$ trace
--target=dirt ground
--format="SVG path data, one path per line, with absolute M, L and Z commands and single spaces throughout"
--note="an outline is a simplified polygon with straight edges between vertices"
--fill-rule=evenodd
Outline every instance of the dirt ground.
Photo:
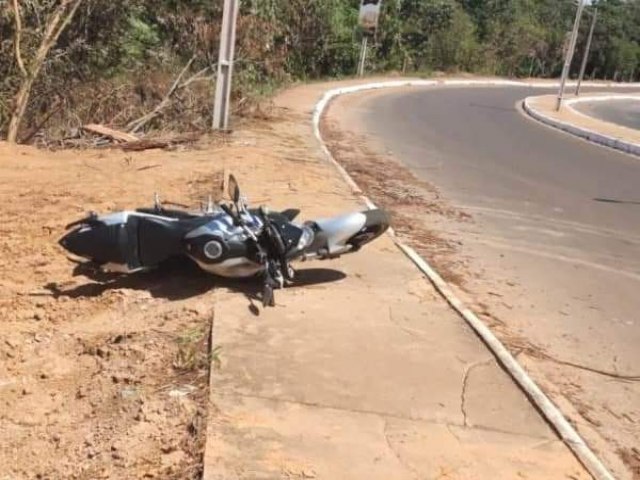
M 172 277 L 160 273 L 128 277 L 99 275 L 69 261 L 57 243 L 65 225 L 90 210 L 107 211 L 149 203 L 149 194 L 157 189 L 173 200 L 192 201 L 206 178 L 190 172 L 193 163 L 204 163 L 185 153 L 127 155 L 115 151 L 54 153 L 0 144 L 0 198 L 2 222 L 0 281 L 0 427 L 0 478 L 22 479 L 31 478 L 196 478 L 200 467 L 208 379 L 208 341 L 213 305 L 205 299 L 211 281 L 175 266 Z
M 251 282 L 230 283 L 204 274 L 193 265 L 173 262 L 153 272 L 124 276 L 98 273 L 72 261 L 57 243 L 67 224 L 93 211 L 107 212 L 153 205 L 155 191 L 163 202 L 197 207 L 211 195 L 218 200 L 224 174 L 234 173 L 251 204 L 283 209 L 294 206 L 303 210 L 303 217 L 337 214 L 341 206 L 334 201 L 337 183 L 345 194 L 337 173 L 317 159 L 310 161 L 308 126 L 310 111 L 267 105 L 250 119 L 236 125 L 236 132 L 226 137 L 205 138 L 193 147 L 130 153 L 115 149 L 53 152 L 0 143 L 0 232 L 0 248 L 3 258 L 0 270 L 0 479 L 75 479 L 202 478 L 210 367 L 219 365 L 218 350 L 210 335 L 215 318 L 214 304 L 227 296 L 251 295 L 259 286 Z
M 293 155 L 295 144 L 284 145 L 277 133 L 278 118 L 271 116 L 268 123 L 258 121 L 227 138 L 205 139 L 192 150 L 154 151 L 132 154 L 116 150 L 51 152 L 0 143 L 0 214 L 2 218 L 0 244 L 0 373 L 0 479 L 200 478 L 207 409 L 209 364 L 216 365 L 215 348 L 210 343 L 216 281 L 189 264 L 165 265 L 160 271 L 129 276 L 106 275 L 72 262 L 57 244 L 67 225 L 90 211 L 105 212 L 152 205 L 154 191 L 165 201 L 197 206 L 210 194 L 218 197 L 224 172 L 229 170 L 246 179 L 251 170 L 266 165 L 265 172 L 283 167 L 273 159 L 278 153 L 277 144 Z M 288 191 L 293 187 L 262 183 L 254 175 L 249 191 Z

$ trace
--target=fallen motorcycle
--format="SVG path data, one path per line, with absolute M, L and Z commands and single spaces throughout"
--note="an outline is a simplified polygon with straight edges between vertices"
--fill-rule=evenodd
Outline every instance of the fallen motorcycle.
M 295 281 L 295 272 L 291 265 L 293 260 L 330 259 L 356 251 L 385 232 L 389 226 L 388 216 L 381 210 L 369 210 L 299 224 L 293 222 L 300 212 L 297 208 L 273 213 L 265 207 L 249 209 L 234 177 L 230 176 L 228 183 L 228 193 L 233 202 L 214 204 L 210 201 L 198 212 L 166 208 L 156 199 L 154 207 L 101 215 L 94 213 L 67 226 L 68 231 L 58 243 L 70 253 L 88 260 L 105 270 L 126 273 L 131 273 L 153 268 L 171 257 L 182 256 L 190 258 L 206 272 L 228 278 L 262 277 L 264 284 L 262 300 L 264 305 L 271 306 L 275 304 L 273 291 Z

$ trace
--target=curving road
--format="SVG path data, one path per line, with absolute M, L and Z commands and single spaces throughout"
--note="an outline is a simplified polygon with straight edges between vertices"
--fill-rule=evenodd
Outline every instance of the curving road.
M 451 239 L 462 240 L 461 256 L 469 265 L 468 281 L 463 288 L 499 322 L 507 325 L 509 334 L 526 351 L 542 353 L 532 355 L 546 380 L 558 387 L 585 418 L 586 430 L 595 429 L 591 440 L 597 445 L 602 437 L 610 452 L 626 451 L 636 445 L 640 434 L 640 387 L 638 382 L 621 382 L 615 375 L 640 375 L 640 202 L 640 159 L 590 144 L 538 124 L 519 111 L 516 104 L 527 96 L 553 93 L 545 90 L 524 88 L 452 88 L 405 90 L 361 97 L 351 105 L 352 125 L 360 123 L 360 132 L 377 137 L 378 143 L 422 178 L 435 185 L 449 202 L 472 215 L 474 222 L 452 222 L 424 216 Z M 633 461 L 622 454 L 629 467 Z
M 608 122 L 635 129 L 640 129 L 640 101 L 636 101 L 628 100 L 615 100 L 604 102 L 579 102 L 572 107 L 585 114 Z

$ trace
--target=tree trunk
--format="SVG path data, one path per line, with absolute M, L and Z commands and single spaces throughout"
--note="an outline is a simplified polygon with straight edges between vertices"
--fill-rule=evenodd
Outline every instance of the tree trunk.
M 15 31 L 14 40 L 15 58 L 20 71 L 23 77 L 26 77 L 28 74 L 24 64 L 21 51 L 22 29 L 22 22 L 19 4 L 18 5 L 18 0 L 13 0 L 13 5 L 15 20 Z
M 15 99 L 15 109 L 10 121 L 7 137 L 7 142 L 12 143 L 16 143 L 17 141 L 18 133 L 21 121 L 26 111 L 30 96 L 31 89 L 34 82 L 33 76 L 28 75 L 21 84 Z
M 26 75 L 23 79 L 15 98 L 15 107 L 10 122 L 7 137 L 8 143 L 16 143 L 20 126 L 28 105 L 33 85 L 43 65 L 50 50 L 56 43 L 62 32 L 70 22 L 79 6 L 83 0 L 63 0 L 48 20 L 45 29 L 42 41 L 32 61 Z M 67 10 L 68 5 L 72 6 Z

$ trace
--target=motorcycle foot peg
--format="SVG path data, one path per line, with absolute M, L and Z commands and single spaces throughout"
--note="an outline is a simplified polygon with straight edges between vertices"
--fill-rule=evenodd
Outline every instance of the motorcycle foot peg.
M 262 299 L 263 307 L 274 307 L 275 305 L 275 299 L 274 292 L 273 288 L 269 285 L 265 283 L 262 294 Z

